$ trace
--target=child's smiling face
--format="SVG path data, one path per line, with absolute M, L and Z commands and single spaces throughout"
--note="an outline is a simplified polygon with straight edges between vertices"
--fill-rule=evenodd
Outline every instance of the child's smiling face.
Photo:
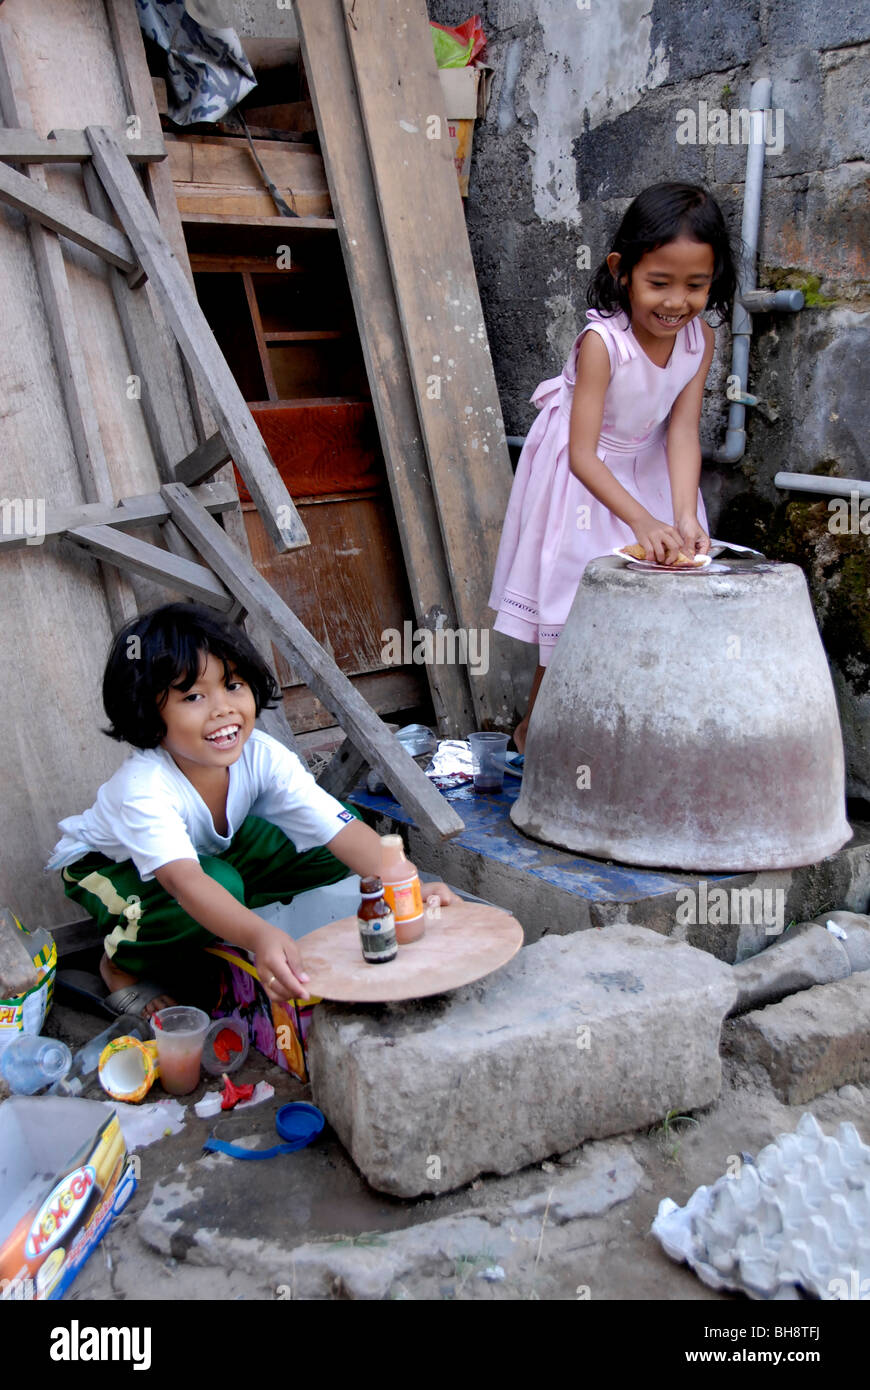
M 631 328 L 642 343 L 670 339 L 706 306 L 713 278 L 714 254 L 711 245 L 686 237 L 680 237 L 642 256 L 632 271 L 628 292 L 632 313 Z M 614 252 L 607 260 L 612 273 L 618 274 L 619 256 Z
M 229 677 L 225 679 L 223 662 L 209 653 L 193 685 L 186 691 L 174 686 L 169 688 L 166 699 L 160 710 L 167 731 L 160 744 L 169 752 L 180 769 L 189 777 L 205 769 L 225 769 L 236 761 L 255 726 L 256 702 L 250 686 L 238 676 L 230 664 Z

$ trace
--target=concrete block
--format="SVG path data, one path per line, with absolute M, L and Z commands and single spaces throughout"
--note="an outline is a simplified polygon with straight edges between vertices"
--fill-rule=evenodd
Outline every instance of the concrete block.
M 668 88 L 653 101 L 647 100 L 577 136 L 573 146 L 577 171 L 577 187 L 581 201 L 616 198 L 624 194 L 628 170 L 632 189 L 638 192 L 645 185 L 672 179 L 676 162 L 685 182 L 704 183 L 706 146 L 677 143 L 678 110 L 693 105 L 693 100 L 678 97 Z
M 824 52 L 820 57 L 824 74 L 823 134 L 824 148 L 824 164 L 828 166 L 850 160 L 862 160 L 866 158 L 867 140 L 866 93 L 870 77 L 870 55 L 866 46 Z
M 738 1015 L 777 1001 L 786 996 L 813 986 L 847 978 L 852 973 L 852 966 L 843 944 L 823 927 L 812 923 L 802 923 L 777 942 L 755 956 L 734 966 L 733 973 L 738 986 L 738 995 L 734 1010 Z
M 819 119 L 822 96 L 822 79 L 817 51 L 804 48 L 779 56 L 772 72 L 772 111 L 766 134 L 766 181 L 821 168 L 838 161 L 832 156 L 823 163 L 820 148 L 825 129 Z M 713 181 L 717 184 L 744 183 L 748 145 L 740 143 L 713 146 Z M 733 91 L 728 97 L 728 110 L 749 109 L 750 92 L 756 73 L 744 71 L 732 86 Z
M 861 0 L 806 0 L 800 5 L 773 4 L 768 9 L 766 41 L 772 54 L 780 54 L 800 45 L 812 48 L 823 45 L 827 49 L 858 43 L 870 38 L 870 15 Z
M 744 1062 L 762 1066 L 769 1076 L 777 1097 L 785 1103 L 798 1106 L 829 1090 L 846 1085 L 870 1081 L 870 972 L 859 972 L 845 980 L 817 986 L 739 1018 L 733 1024 L 728 1043 L 729 1050 Z
M 701 952 L 640 927 L 621 925 L 541 940 L 484 981 L 434 1000 L 381 1008 L 325 1004 L 315 1012 L 308 1050 L 314 1099 L 372 1188 L 404 1197 L 452 1190 L 484 1172 L 509 1173 L 585 1142 L 649 1126 L 675 1107 L 688 1111 L 712 1103 L 721 1087 L 719 1040 L 721 1022 L 737 994 L 730 968 Z
M 824 928 L 827 921 L 832 921 L 847 933 L 847 940 L 837 942 L 849 959 L 852 972 L 870 971 L 870 916 L 850 911 L 835 911 L 815 917 L 814 922 Z
M 866 164 L 855 161 L 828 169 L 767 180 L 765 187 L 765 208 L 760 240 L 761 282 L 767 284 L 765 267 L 798 268 L 821 277 L 824 298 L 850 298 L 863 299 L 865 282 L 868 276 L 868 254 L 866 242 Z M 814 412 L 827 419 L 829 411 Z M 829 327 L 828 316 L 824 316 L 824 326 Z M 847 389 L 844 380 L 839 390 Z
M 654 5 L 650 41 L 651 54 L 662 50 L 667 60 L 667 80 L 670 85 L 707 74 L 713 65 L 718 73 L 731 66 L 741 66 L 751 61 L 762 42 L 759 24 L 759 8 L 757 0 L 727 0 L 715 6 L 699 6 L 691 0 L 672 0 L 668 5 Z

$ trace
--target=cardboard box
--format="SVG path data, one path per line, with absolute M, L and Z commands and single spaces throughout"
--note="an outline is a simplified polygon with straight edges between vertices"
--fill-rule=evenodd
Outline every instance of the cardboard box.
M 475 120 L 485 115 L 494 70 L 483 67 L 466 67 L 450 69 L 438 69 L 447 115 L 448 132 L 454 144 L 454 158 L 462 197 L 466 197 L 468 192 L 473 136 Z
M 101 1103 L 76 1098 L 14 1096 L 1 1105 L 0 1122 L 0 1300 L 59 1300 L 136 1188 L 135 1164 L 129 1160 L 117 1113 Z

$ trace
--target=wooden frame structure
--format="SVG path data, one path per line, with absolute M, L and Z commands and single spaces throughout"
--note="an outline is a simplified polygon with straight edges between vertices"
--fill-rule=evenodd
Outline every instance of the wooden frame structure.
M 237 494 L 229 482 L 206 482 L 232 457 L 279 553 L 308 544 L 305 529 L 195 298 L 191 282 L 170 247 L 134 169 L 136 163 L 146 172 L 162 156 L 155 138 L 124 142 L 106 125 L 56 133 L 44 139 L 26 125 L 29 115 L 11 30 L 0 21 L 0 110 L 7 127 L 0 132 L 0 201 L 23 212 L 31 224 L 31 241 L 86 501 L 78 507 L 46 507 L 39 540 L 53 536 L 97 558 L 102 566 L 112 619 L 116 626 L 138 610 L 127 576 L 142 576 L 254 625 L 262 642 L 264 633 L 302 670 L 312 689 L 347 733 L 347 745 L 321 782 L 336 794 L 344 793 L 364 760 L 371 763 L 428 834 L 441 838 L 459 833 L 464 824 L 327 654 L 261 576 L 216 518 L 240 522 Z M 69 292 L 61 237 L 84 247 L 108 266 L 112 292 L 129 355 L 142 388 L 142 408 L 163 484 L 160 491 L 115 502 L 115 488 L 101 440 Z M 217 429 L 195 447 L 174 402 L 178 394 L 167 352 L 167 324 L 181 351 L 200 397 L 206 424 L 212 416 Z M 60 164 L 81 166 L 90 212 L 47 186 L 42 170 L 50 163 L 56 141 Z M 35 558 L 34 537 L 23 525 L 3 525 L 0 552 L 23 549 Z M 160 526 L 166 549 L 132 533 Z M 109 15 L 127 22 L 117 0 L 106 0 Z M 155 319 L 154 302 L 162 312 L 162 322 Z

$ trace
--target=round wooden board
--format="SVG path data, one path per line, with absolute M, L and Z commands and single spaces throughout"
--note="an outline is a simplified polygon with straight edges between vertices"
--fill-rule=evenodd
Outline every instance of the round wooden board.
M 397 958 L 392 962 L 374 965 L 363 960 L 356 917 L 347 917 L 311 932 L 299 941 L 303 964 L 310 977 L 307 986 L 312 996 L 343 1002 L 396 1002 L 438 994 L 481 979 L 509 961 L 519 950 L 523 942 L 523 928 L 512 915 L 496 907 L 460 901 L 440 908 L 439 917 L 428 917 L 424 937 L 399 949 Z

